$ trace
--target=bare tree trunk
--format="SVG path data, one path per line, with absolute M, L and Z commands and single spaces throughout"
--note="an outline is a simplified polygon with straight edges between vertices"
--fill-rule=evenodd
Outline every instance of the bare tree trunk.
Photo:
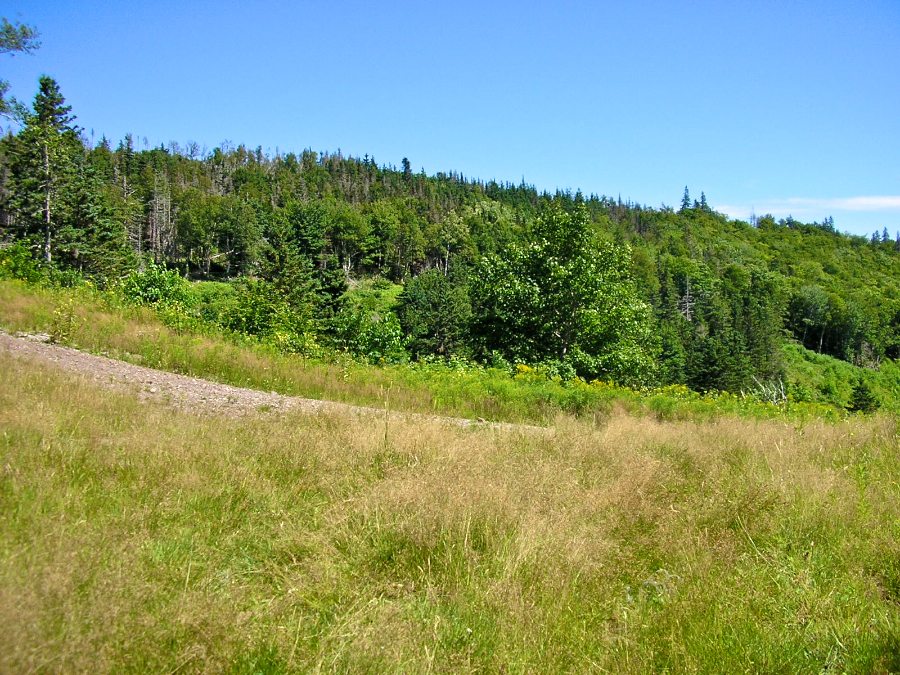
M 45 232 L 44 253 L 45 259 L 48 264 L 51 262 L 51 184 L 48 146 L 44 142 L 43 147 L 44 168 L 46 184 L 45 191 L 44 213 L 45 223 Z
M 171 208 L 171 197 L 167 180 L 159 174 L 154 173 L 154 186 L 148 225 L 148 237 L 154 260 L 158 263 L 170 254 L 174 243 L 174 232 Z

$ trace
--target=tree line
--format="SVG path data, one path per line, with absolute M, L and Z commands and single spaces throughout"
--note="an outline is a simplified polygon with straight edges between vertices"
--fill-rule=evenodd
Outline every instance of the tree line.
M 453 172 L 428 175 L 404 158 L 399 168 L 335 152 L 270 153 L 227 143 L 208 151 L 193 143 L 136 149 L 133 137 L 89 143 L 52 77 L 42 77 L 31 107 L 19 106 L 20 128 L 0 141 L 0 239 L 9 259 L 13 248 L 49 274 L 73 275 L 107 285 L 129 279 L 136 289 L 175 278 L 228 284 L 230 304 L 214 318 L 236 331 L 279 337 L 284 348 L 302 352 L 314 343 L 389 360 L 457 357 L 487 363 L 540 363 L 551 373 L 640 385 L 680 383 L 696 389 L 742 390 L 783 377 L 782 346 L 792 340 L 811 350 L 871 368 L 900 356 L 900 238 L 849 236 L 836 231 L 832 218 L 810 224 L 764 216 L 748 222 L 729 219 L 686 191 L 679 207 L 654 208 L 578 191 L 541 192 L 529 185 L 479 180 Z M 394 306 L 374 312 L 353 306 L 348 290 L 364 278 L 404 286 Z

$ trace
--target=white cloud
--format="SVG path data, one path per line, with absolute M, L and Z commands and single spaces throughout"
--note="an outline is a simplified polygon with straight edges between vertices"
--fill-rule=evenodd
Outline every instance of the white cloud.
M 900 211 L 900 196 L 861 196 L 841 199 L 825 200 L 819 200 L 822 204 L 816 204 L 816 208 L 832 208 L 837 210 L 858 211 Z
M 799 198 L 775 199 L 740 205 L 717 205 L 716 210 L 735 218 L 747 218 L 752 213 L 759 215 L 771 213 L 779 217 L 787 215 L 798 217 L 814 216 L 818 218 L 833 212 L 900 212 L 900 196 L 863 196 L 825 199 Z

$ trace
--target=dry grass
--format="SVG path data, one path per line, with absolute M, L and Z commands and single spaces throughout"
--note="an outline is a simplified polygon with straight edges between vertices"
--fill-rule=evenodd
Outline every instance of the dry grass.
M 534 672 L 890 672 L 900 670 L 900 464 L 895 423 L 888 419 L 799 425 L 725 418 L 699 425 L 615 416 L 601 427 L 560 417 L 549 436 L 322 416 L 230 420 L 196 416 L 68 380 L 57 372 L 0 356 L 0 621 L 5 628 L 0 672 L 278 673 L 289 672 L 529 673 Z

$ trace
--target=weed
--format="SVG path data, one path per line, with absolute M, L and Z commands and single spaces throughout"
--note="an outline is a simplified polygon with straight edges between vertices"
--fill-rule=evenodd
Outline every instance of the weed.
M 51 342 L 55 344 L 69 344 L 75 334 L 79 324 L 74 298 L 69 297 L 54 310 L 48 332 Z

